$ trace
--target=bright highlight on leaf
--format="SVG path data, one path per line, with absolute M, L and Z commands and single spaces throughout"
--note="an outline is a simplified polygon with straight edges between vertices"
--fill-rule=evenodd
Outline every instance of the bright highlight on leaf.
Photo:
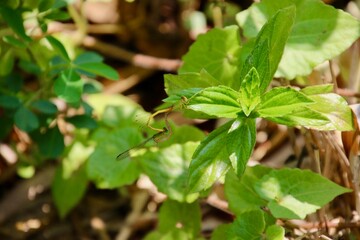
M 276 77 L 284 77 L 288 79 L 293 79 L 297 76 L 301 76 L 308 75 L 315 66 L 338 55 L 351 45 L 360 35 L 360 23 L 353 17 L 349 14 L 317 0 L 308 0 L 304 1 L 292 0 L 273 1 L 271 0 L 264 0 L 259 3 L 254 4 L 248 9 L 241 12 L 237 15 L 237 21 L 244 30 L 245 37 L 254 38 L 265 22 L 278 11 L 278 9 L 293 5 L 296 5 L 296 19 L 290 35 L 276 75 Z M 279 36 L 282 35 L 276 27 L 273 34 Z

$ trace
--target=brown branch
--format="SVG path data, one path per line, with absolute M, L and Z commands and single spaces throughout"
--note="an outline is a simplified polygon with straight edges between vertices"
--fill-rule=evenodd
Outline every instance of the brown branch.
M 160 58 L 139 54 L 134 53 L 113 45 L 100 41 L 93 37 L 89 36 L 84 38 L 83 44 L 85 47 L 93 49 L 102 53 L 108 56 L 128 62 L 136 66 L 148 69 L 165 70 L 163 71 L 175 72 L 182 64 L 181 60 L 175 59 L 170 59 Z

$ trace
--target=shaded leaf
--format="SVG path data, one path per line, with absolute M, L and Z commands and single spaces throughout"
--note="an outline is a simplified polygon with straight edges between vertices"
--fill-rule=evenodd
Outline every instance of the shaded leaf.
M 65 147 L 64 142 L 64 138 L 62 134 L 59 130 L 58 126 L 55 126 L 55 127 L 47 129 L 45 132 L 41 131 L 35 132 L 32 136 L 37 143 L 39 149 L 42 155 L 49 158 L 55 158 L 61 155 L 62 154 Z
M 342 187 L 319 175 L 308 170 L 292 169 L 283 169 L 272 171 L 255 184 L 256 192 L 263 198 L 268 201 L 267 207 L 269 208 L 273 216 L 277 218 L 302 219 L 306 217 L 306 215 L 314 212 L 339 195 L 351 191 L 349 189 Z
M 25 107 L 20 107 L 15 113 L 14 118 L 14 122 L 17 127 L 22 130 L 26 132 L 30 132 L 38 128 L 39 126 L 39 121 L 36 115 Z
M 77 128 L 81 128 L 94 129 L 98 126 L 97 123 L 91 116 L 85 114 L 83 115 L 78 115 L 67 118 L 66 117 L 66 121 L 72 124 Z
M 130 184 L 136 180 L 140 173 L 140 169 L 136 161 L 134 161 L 128 158 L 118 161 L 116 160 L 116 156 L 120 153 L 136 145 L 142 141 L 142 138 L 137 128 L 128 127 L 110 131 L 102 129 L 95 132 L 93 138 L 97 143 L 96 149 L 91 155 L 87 164 L 87 172 L 89 179 L 93 180 L 98 188 L 113 188 L 125 185 Z
M 193 156 L 193 160 L 191 161 L 189 169 L 188 184 L 188 188 L 190 192 L 196 192 L 204 190 L 212 186 L 213 183 L 221 177 L 226 174 L 229 169 L 231 165 L 229 161 L 229 156 L 226 147 L 226 138 L 227 132 L 234 121 L 231 121 L 213 131 L 201 142 L 199 147 L 196 150 Z
M 45 114 L 47 114 L 52 115 L 57 113 L 58 111 L 57 106 L 50 101 L 46 100 L 35 100 L 31 105 L 31 107 Z
M 200 207 L 198 201 L 190 204 L 186 203 L 180 203 L 176 201 L 170 200 L 166 200 L 163 204 L 160 209 L 159 216 L 159 223 L 158 228 L 160 232 L 165 233 L 173 230 L 180 229 L 185 232 L 188 238 L 186 239 L 194 239 L 198 236 L 200 231 L 201 215 Z
M 19 107 L 20 107 L 21 103 L 19 99 L 13 96 L 5 95 L 0 95 L 0 106 L 9 109 L 15 109 Z
M 197 193 L 189 194 L 186 193 L 186 188 L 188 171 L 188 167 L 193 153 L 198 145 L 198 143 L 190 142 L 183 144 L 174 144 L 166 148 L 155 151 L 150 151 L 142 156 L 135 158 L 138 160 L 146 175 L 150 177 L 151 181 L 155 184 L 159 191 L 164 193 L 171 199 L 181 202 L 192 202 L 197 199 L 198 195 Z
M 242 175 L 246 168 L 247 163 L 253 150 L 256 140 L 256 124 L 255 119 L 247 118 L 237 118 L 233 123 L 230 128 L 226 137 L 226 147 L 229 155 L 230 161 L 235 172 L 238 176 Z
M 14 31 L 18 36 L 29 42 L 33 40 L 25 33 L 25 29 L 23 23 L 24 21 L 22 17 L 20 9 L 13 9 L 4 5 L 0 5 L 0 14 L 5 21 Z
M 59 212 L 60 217 L 63 218 L 71 211 L 71 209 L 77 205 L 85 193 L 88 184 L 88 180 L 84 163 L 87 159 L 93 150 L 92 147 L 86 147 L 77 141 L 71 148 L 69 152 L 65 157 L 62 162 L 61 166 L 57 168 L 52 186 L 52 193 L 55 205 Z
M 234 215 L 239 215 L 247 211 L 257 210 L 265 206 L 267 202 L 258 195 L 254 188 L 255 183 L 259 181 L 263 176 L 269 173 L 272 169 L 259 165 L 253 167 L 247 167 L 242 177 L 239 179 L 233 171 L 229 171 L 226 176 L 225 183 L 225 194 L 229 204 L 229 208 L 236 214 Z

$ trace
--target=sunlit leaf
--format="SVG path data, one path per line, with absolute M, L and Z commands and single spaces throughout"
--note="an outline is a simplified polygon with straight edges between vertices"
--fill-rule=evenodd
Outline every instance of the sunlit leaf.
M 292 31 L 286 44 L 285 50 L 275 77 L 285 77 L 288 79 L 292 79 L 297 76 L 308 75 L 315 66 L 338 55 L 350 46 L 360 35 L 360 25 L 358 21 L 348 13 L 316 0 L 307 0 L 303 1 L 291 0 L 274 1 L 270 0 L 264 0 L 259 3 L 254 4 L 248 9 L 242 12 L 237 15 L 237 21 L 244 30 L 244 34 L 249 38 L 255 37 L 265 22 L 280 9 L 296 4 L 296 18 Z M 275 29 L 274 35 L 280 35 Z
M 223 29 L 215 28 L 205 34 L 198 37 L 196 42 L 191 46 L 188 53 L 183 58 L 184 63 L 179 70 L 179 74 L 195 72 L 200 72 L 203 68 L 223 85 L 231 87 L 235 81 L 239 81 L 239 67 L 240 63 L 239 59 L 240 49 L 240 36 L 238 26 L 231 26 Z

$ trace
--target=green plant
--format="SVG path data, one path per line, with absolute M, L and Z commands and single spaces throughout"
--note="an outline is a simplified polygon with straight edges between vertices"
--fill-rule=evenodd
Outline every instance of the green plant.
M 200 239 L 201 214 L 198 199 L 208 194 L 212 185 L 217 181 L 223 181 L 230 210 L 235 214 L 236 220 L 229 224 L 220 225 L 213 234 L 212 239 L 283 239 L 285 232 L 283 227 L 276 225 L 276 219 L 301 219 L 320 208 L 337 196 L 350 191 L 313 172 L 296 169 L 273 169 L 262 166 L 248 167 L 247 163 L 255 145 L 256 135 L 256 118 L 262 118 L 289 126 L 297 126 L 324 131 L 335 130 L 344 131 L 353 130 L 352 113 L 346 101 L 334 92 L 332 84 L 305 87 L 301 89 L 289 86 L 270 87 L 273 76 L 290 80 L 298 76 L 305 76 L 317 65 L 338 55 L 359 37 L 359 23 L 349 15 L 315 0 L 295 0 L 275 1 L 265 0 L 238 14 L 237 20 L 248 40 L 245 44 L 241 43 L 239 26 L 230 26 L 220 30 L 216 28 L 199 37 L 185 56 L 178 75 L 165 74 L 165 86 L 168 98 L 164 99 L 164 107 L 173 106 L 174 110 L 183 112 L 186 117 L 209 119 L 225 118 L 229 120 L 205 137 L 201 131 L 191 126 L 177 126 L 171 122 L 173 136 L 168 140 L 132 153 L 130 158 L 115 160 L 118 154 L 142 142 L 145 138 L 139 129 L 144 123 L 135 120 L 140 116 L 146 118 L 150 116 L 139 106 L 124 96 L 109 96 L 99 93 L 102 88 L 92 79 L 97 75 L 116 80 L 118 76 L 115 70 L 102 63 L 103 57 L 93 52 L 88 52 L 70 44 L 67 40 L 47 34 L 47 23 L 53 19 L 61 20 L 69 18 L 65 1 L 8 1 L 0 6 L 1 24 L 9 27 L 0 32 L 1 60 L 0 72 L 1 78 L 0 106 L 5 110 L 1 112 L 1 139 L 7 138 L 14 125 L 21 130 L 28 133 L 35 145 L 29 146 L 26 153 L 19 152 L 19 173 L 28 178 L 33 173 L 24 171 L 30 166 L 32 171 L 47 160 L 57 158 L 63 159 L 57 167 L 52 187 L 53 198 L 61 217 L 65 217 L 82 198 L 90 181 L 98 188 L 108 189 L 121 187 L 133 183 L 142 173 L 146 174 L 161 192 L 166 194 L 168 198 L 160 208 L 158 229 L 147 235 L 146 239 Z M 36 39 L 25 31 L 23 16 L 27 16 L 36 23 L 34 29 L 41 29 L 40 37 Z M 69 123 L 77 128 L 71 132 L 72 141 L 65 147 L 63 133 L 60 129 L 61 121 L 66 127 Z M 59 110 L 52 100 L 55 97 L 66 102 L 66 108 Z M 35 81 L 35 90 L 24 89 L 23 81 Z M 78 109 L 73 117 L 67 114 L 69 109 Z M 154 124 L 161 128 L 165 124 L 160 121 Z M 142 131 L 152 136 L 151 129 Z M 83 95 L 90 92 L 85 101 Z
M 237 15 L 246 36 L 257 36 L 241 49 L 238 27 L 233 26 L 222 29 L 214 29 L 199 37 L 184 57 L 184 64 L 179 70 L 179 75 L 165 75 L 165 82 L 168 98 L 163 101 L 170 105 L 182 104 L 185 115 L 197 118 L 230 118 L 228 122 L 212 132 L 202 141 L 195 151 L 189 168 L 188 187 L 189 192 L 198 192 L 206 190 L 225 175 L 225 191 L 230 204 L 230 208 L 236 215 L 236 221 L 230 225 L 222 226 L 215 232 L 213 238 L 242 239 L 283 239 L 285 230 L 275 224 L 275 218 L 292 219 L 303 219 L 306 215 L 315 211 L 338 195 L 349 191 L 312 172 L 295 169 L 274 170 L 260 166 L 251 168 L 246 166 L 255 144 L 256 132 L 255 119 L 259 117 L 290 126 L 301 126 L 312 129 L 349 131 L 353 129 L 352 113 L 345 100 L 333 92 L 333 86 L 329 84 L 306 87 L 300 90 L 289 86 L 268 88 L 274 74 L 291 79 L 295 76 L 308 74 L 312 67 L 337 55 L 351 44 L 359 35 L 359 22 L 348 15 L 316 1 L 284 1 L 278 2 L 264 1 Z M 349 37 L 345 42 L 340 39 L 341 31 Z M 311 52 L 311 59 L 305 49 L 316 48 L 316 53 Z M 308 13 L 298 9 L 312 9 Z M 311 21 L 318 24 L 309 25 Z M 264 207 L 269 210 L 263 212 Z

